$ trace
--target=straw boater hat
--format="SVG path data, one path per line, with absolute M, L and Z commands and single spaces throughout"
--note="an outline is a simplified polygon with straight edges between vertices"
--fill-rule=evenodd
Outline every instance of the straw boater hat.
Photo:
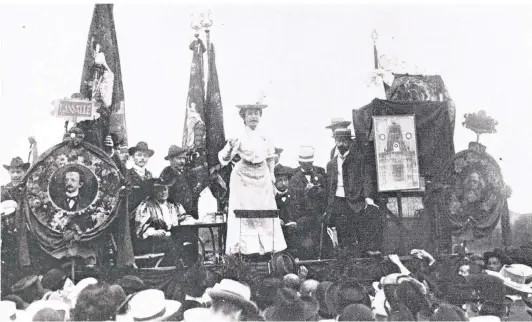
M 247 312 L 257 312 L 258 310 L 257 306 L 252 302 L 250 300 L 251 296 L 251 292 L 249 287 L 236 281 L 228 279 L 224 279 L 219 283 L 217 284 L 210 290 L 208 292 L 209 297 L 213 299 L 219 299 L 231 302 L 239 307 L 243 310 Z
M 250 109 L 263 109 L 267 108 L 268 105 L 258 102 L 254 104 L 250 104 L 236 105 L 237 108 L 241 110 Z
M 22 159 L 20 157 L 16 157 L 12 159 L 9 165 L 3 165 L 4 168 L 9 171 L 10 169 L 15 168 L 20 168 L 24 170 L 25 171 L 29 169 L 30 165 L 30 163 L 24 163 Z
M 140 291 L 132 297 L 129 303 L 130 310 L 127 315 L 131 317 L 135 321 L 163 321 L 172 318 L 177 312 L 181 306 L 181 303 L 177 301 L 165 299 L 164 292 L 160 290 L 152 289 L 147 289 L 149 290 Z
M 27 314 L 24 310 L 18 310 L 16 309 L 16 305 L 14 302 L 8 301 L 0 301 L 0 321 L 26 321 L 30 320 Z
M 345 128 L 338 128 L 340 129 L 335 129 L 334 132 L 333 136 L 334 138 L 339 137 L 347 137 L 354 138 L 354 136 L 352 133 L 351 129 Z
M 9 215 L 15 212 L 18 206 L 17 202 L 13 200 L 7 200 L 0 203 L 0 215 L 2 216 Z
M 314 148 L 311 146 L 302 146 L 300 147 L 299 156 L 299 162 L 314 162 Z
M 168 155 L 163 159 L 168 160 L 173 157 L 182 155 L 183 154 L 187 152 L 188 151 L 176 145 L 171 145 L 169 149 L 168 154 Z
M 502 280 L 506 286 L 523 293 L 532 293 L 532 288 L 530 284 L 526 284 L 526 280 L 532 276 L 532 268 L 526 265 L 520 264 L 513 264 L 511 265 L 504 265 L 500 272 L 495 272 L 487 270 L 486 269 L 486 273 L 492 276 L 494 276 Z
M 133 155 L 138 151 L 148 152 L 150 158 L 154 153 L 154 150 L 149 149 L 148 145 L 146 142 L 140 141 L 137 145 L 128 149 L 129 154 L 132 155 Z
M 349 121 L 347 121 L 342 118 L 335 118 L 331 119 L 331 124 L 325 127 L 334 131 L 334 130 L 340 128 L 346 128 L 352 123 Z

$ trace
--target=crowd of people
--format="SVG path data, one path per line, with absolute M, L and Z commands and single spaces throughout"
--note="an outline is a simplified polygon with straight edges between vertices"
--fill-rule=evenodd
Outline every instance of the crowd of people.
M 532 267 L 513 262 L 500 251 L 489 252 L 482 257 L 464 251 L 452 260 L 437 260 L 424 250 L 412 250 L 411 254 L 418 265 L 406 267 L 395 254 L 387 257 L 396 267 L 395 272 L 370 281 L 350 276 L 334 279 L 315 276 L 302 265 L 297 272 L 275 272 L 272 276 L 249 279 L 211 272 L 204 267 L 202 257 L 197 257 L 197 232 L 192 225 L 184 226 L 198 219 L 198 196 L 206 184 L 190 179 L 189 151 L 176 145 L 171 146 L 165 158 L 170 163 L 157 178 L 146 167 L 154 152 L 145 141 L 129 147 L 123 145 L 113 133 L 105 137 L 104 148 L 126 180 L 130 218 L 130 230 L 136 251 L 162 252 L 170 265 L 177 267 L 177 282 L 171 292 L 155 289 L 136 276 L 126 275 L 114 280 L 87 278 L 76 283 L 68 278 L 68 268 L 57 266 L 41 275 L 29 275 L 15 282 L 11 277 L 17 275 L 15 209 L 24 191 L 22 180 L 30 165 L 18 157 L 5 167 L 9 172 L 12 181 L 2 189 L 2 286 L 1 319 L 44 321 L 112 320 L 133 321 L 173 320 L 178 321 L 334 320 L 343 321 L 426 321 L 484 319 L 502 320 L 511 316 L 511 302 L 519 299 L 530 305 Z M 298 259 L 314 259 L 333 253 L 334 249 L 354 249 L 364 257 L 377 258 L 382 248 L 386 200 L 379 200 L 375 185 L 373 155 L 366 145 L 357 140 L 349 128 L 350 122 L 337 119 L 330 125 L 335 143 L 326 169 L 314 165 L 314 147 L 302 146 L 299 152 L 299 167 L 294 169 L 280 164 L 282 149 L 273 147 L 257 128 L 266 105 L 254 104 L 238 106 L 245 126 L 242 134 L 229 140 L 218 155 L 221 168 L 211 176 L 208 184 L 227 218 L 225 251 L 227 256 L 288 252 Z M 276 211 L 276 218 L 238 218 L 237 211 Z M 74 126 L 64 138 L 76 145 L 84 140 L 84 131 Z M 72 187 L 82 186 L 81 174 L 72 173 L 64 177 Z M 64 204 L 71 210 L 79 208 L 73 195 Z M 94 267 L 100 259 L 96 251 L 87 266 Z
M 395 271 L 372 281 L 358 280 L 350 278 L 332 281 L 315 279 L 306 267 L 301 266 L 297 274 L 292 273 L 240 279 L 234 275 L 224 276 L 205 268 L 201 260 L 182 270 L 174 286 L 164 291 L 152 288 L 139 277 L 127 274 L 111 281 L 90 277 L 82 279 L 76 283 L 69 279 L 65 268 L 55 268 L 40 276 L 35 275 L 27 276 L 13 284 L 9 295 L 4 295 L 0 304 L 0 319 L 19 321 L 381 321 L 482 321 L 527 320 L 525 308 L 515 306 L 516 301 L 523 300 L 528 306 L 532 306 L 532 288 L 528 284 L 532 276 L 532 268 L 519 264 L 505 264 L 510 260 L 500 249 L 480 256 L 468 253 L 462 254 L 450 261 L 445 259 L 437 260 L 426 251 L 414 249 L 410 252 L 417 263 L 402 263 L 398 255 L 389 255 L 388 259 L 395 265 Z M 528 309 L 528 314 L 532 314 L 532 309 Z

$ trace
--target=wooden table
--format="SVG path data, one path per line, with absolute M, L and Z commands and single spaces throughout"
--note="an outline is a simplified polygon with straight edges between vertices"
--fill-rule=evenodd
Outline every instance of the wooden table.
M 188 224 L 180 225 L 180 227 L 193 227 L 198 229 L 209 229 L 211 236 L 212 244 L 213 248 L 213 252 L 216 256 L 217 253 L 221 258 L 225 253 L 225 242 L 227 227 L 227 222 L 211 222 L 207 223 L 203 222 L 196 222 L 193 224 Z M 216 246 L 216 240 L 213 229 L 218 229 L 218 236 L 217 240 L 218 246 L 218 253 Z

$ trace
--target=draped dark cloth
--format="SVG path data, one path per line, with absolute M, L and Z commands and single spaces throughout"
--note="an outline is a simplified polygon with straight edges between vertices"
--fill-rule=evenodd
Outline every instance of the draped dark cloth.
M 417 101 L 391 101 L 374 99 L 371 103 L 357 110 L 353 110 L 353 123 L 358 140 L 367 141 L 372 141 L 373 137 L 372 116 L 399 115 L 415 115 L 416 133 L 420 171 L 420 175 L 431 178 L 437 175 L 448 161 L 454 156 L 454 150 L 453 133 L 448 113 L 449 109 L 449 102 Z M 371 149 L 375 150 L 373 144 Z

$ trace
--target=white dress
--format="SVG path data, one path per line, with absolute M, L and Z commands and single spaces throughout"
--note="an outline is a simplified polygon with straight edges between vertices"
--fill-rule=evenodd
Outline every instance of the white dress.
M 281 227 L 279 218 L 251 219 L 237 219 L 233 210 L 277 210 L 274 191 L 274 180 L 273 169 L 268 165 L 268 161 L 273 161 L 275 150 L 273 146 L 269 144 L 265 138 L 256 131 L 246 127 L 245 131 L 239 138 L 239 143 L 232 150 L 228 143 L 219 153 L 220 162 L 224 167 L 237 153 L 242 158 L 235 166 L 231 174 L 227 226 L 226 254 L 234 254 L 238 253 L 245 254 L 262 254 L 270 252 L 278 252 L 283 250 L 287 247 Z

